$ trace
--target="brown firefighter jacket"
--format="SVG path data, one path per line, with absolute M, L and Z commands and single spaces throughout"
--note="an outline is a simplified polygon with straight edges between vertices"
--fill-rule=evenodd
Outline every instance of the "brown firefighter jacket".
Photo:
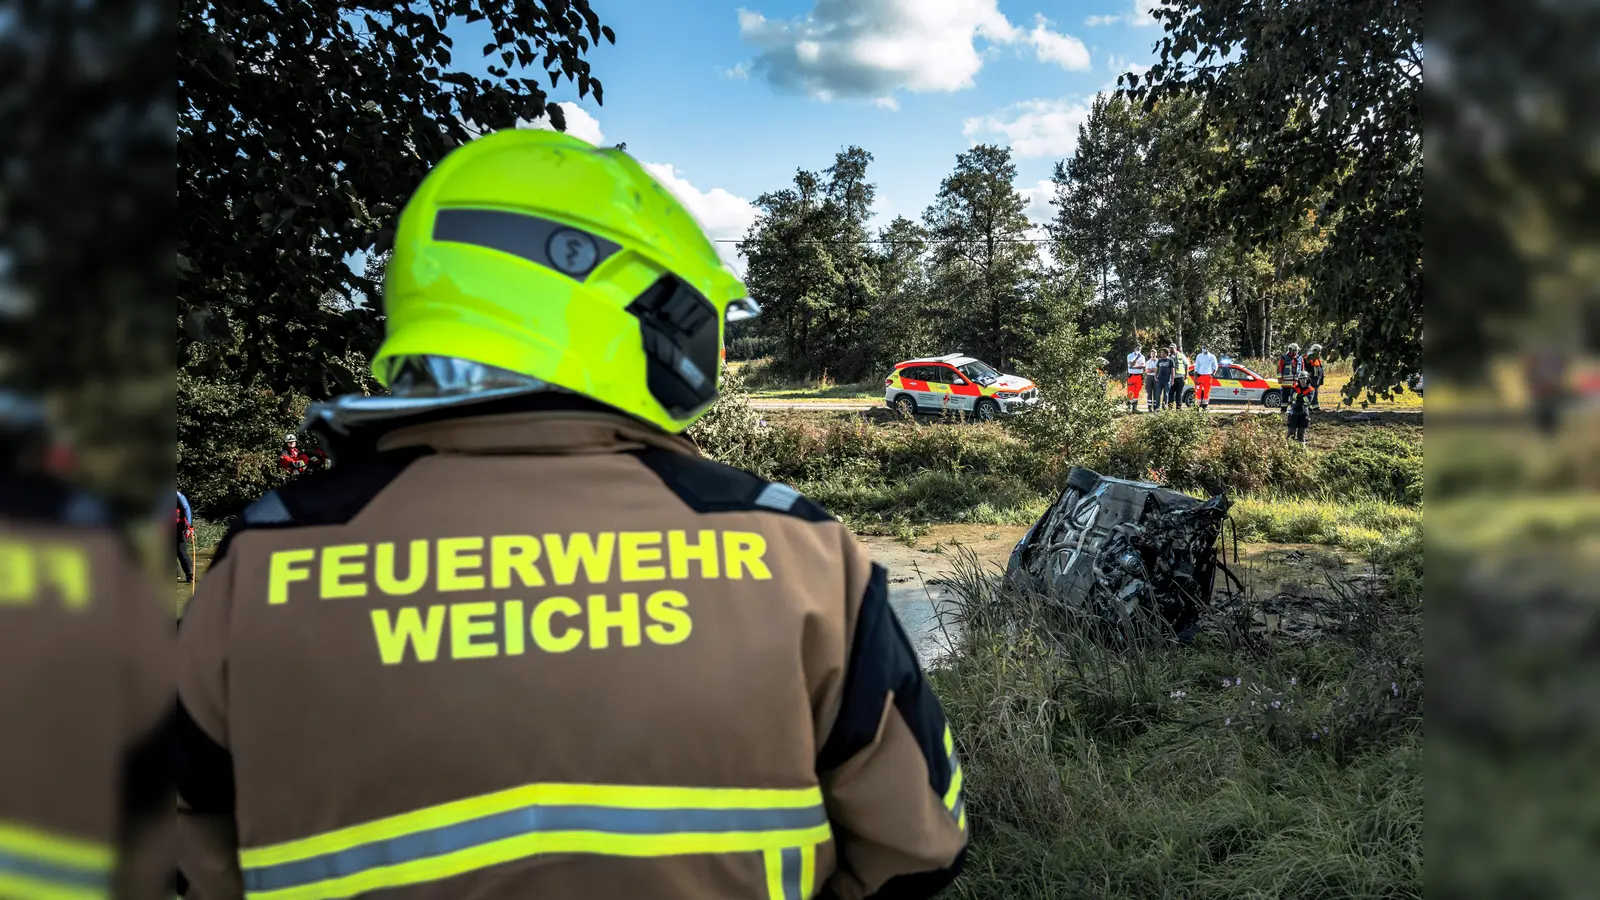
M 171 743 L 173 702 L 171 610 L 158 603 L 147 577 L 99 502 L 51 479 L 0 472 L 0 896 L 52 898 L 163 897 L 170 869 L 172 805 Z
M 377 889 L 394 898 L 683 898 L 930 897 L 956 876 L 966 851 L 966 820 L 952 735 L 888 602 L 886 578 L 843 525 L 791 489 L 700 458 L 690 443 L 607 412 L 546 409 L 397 426 L 377 443 L 378 454 L 281 487 L 253 505 L 223 544 L 180 628 L 180 865 L 196 897 L 346 897 Z

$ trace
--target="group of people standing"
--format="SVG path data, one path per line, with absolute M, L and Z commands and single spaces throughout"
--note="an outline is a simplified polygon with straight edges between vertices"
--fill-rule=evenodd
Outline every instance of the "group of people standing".
M 1136 413 L 1141 393 L 1145 399 L 1145 410 L 1150 411 L 1195 404 L 1202 410 L 1209 409 L 1209 395 L 1219 364 L 1218 358 L 1203 345 L 1193 361 L 1173 343 L 1164 348 L 1158 348 L 1154 356 L 1145 356 L 1138 344 L 1127 357 L 1127 409 Z M 1188 381 L 1192 374 L 1195 382 L 1194 398 L 1187 398 Z
M 1195 404 L 1202 411 L 1209 411 L 1210 397 L 1222 361 L 1203 344 L 1193 361 L 1174 344 L 1156 350 L 1154 356 L 1146 356 L 1138 344 L 1127 356 L 1126 404 L 1128 412 L 1137 412 L 1142 394 L 1146 412 Z M 1283 405 L 1291 439 L 1304 443 L 1309 421 L 1309 410 L 1319 408 L 1320 389 L 1326 377 L 1321 344 L 1313 344 L 1303 355 L 1298 343 L 1290 343 L 1276 362 L 1276 375 L 1282 385 Z M 1193 398 L 1186 396 L 1190 377 L 1194 380 Z

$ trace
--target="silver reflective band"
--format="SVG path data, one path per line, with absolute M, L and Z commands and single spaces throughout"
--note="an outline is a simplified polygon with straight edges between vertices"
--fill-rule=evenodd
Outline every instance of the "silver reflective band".
M 761 312 L 761 306 L 751 298 L 741 298 L 729 304 L 726 314 L 726 321 L 730 323 L 749 320 L 759 316 Z
M 541 380 L 519 373 L 459 358 L 435 355 L 394 356 L 385 361 L 391 396 L 412 399 L 466 395 L 510 388 L 533 389 L 547 387 Z
M 756 505 L 782 511 L 790 510 L 800 497 L 798 491 L 789 486 L 777 483 L 771 483 L 766 486 L 755 501 Z

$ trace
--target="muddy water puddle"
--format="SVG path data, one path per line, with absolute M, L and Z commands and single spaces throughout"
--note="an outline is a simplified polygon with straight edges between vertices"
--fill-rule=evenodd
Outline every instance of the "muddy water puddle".
M 926 665 L 946 653 L 954 636 L 954 626 L 947 620 L 953 597 L 944 580 L 956 567 L 958 547 L 975 553 L 987 572 L 1002 572 L 1013 548 L 1027 530 L 1024 526 L 941 525 L 922 529 L 910 541 L 888 536 L 863 536 L 859 538 L 876 561 L 888 569 L 890 602 L 912 642 L 920 660 Z

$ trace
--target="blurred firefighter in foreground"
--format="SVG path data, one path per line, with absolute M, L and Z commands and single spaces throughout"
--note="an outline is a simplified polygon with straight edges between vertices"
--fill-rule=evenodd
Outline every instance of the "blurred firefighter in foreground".
M 423 182 L 402 213 L 385 286 L 386 337 L 372 364 L 391 397 L 348 397 L 312 408 L 307 422 L 337 466 L 288 483 L 249 506 L 223 543 L 180 627 L 180 866 L 198 897 L 339 896 L 391 891 L 409 898 L 929 897 L 955 878 L 965 855 L 967 820 L 953 735 L 889 603 L 887 576 L 841 523 L 788 487 L 701 458 L 683 433 L 715 401 L 724 323 L 759 311 L 686 210 L 631 157 L 557 132 L 499 131 L 455 149 Z
M 163 845 L 171 819 L 171 617 L 157 601 L 128 541 L 113 528 L 108 509 L 95 498 L 68 485 L 54 463 L 71 456 L 52 432 L 42 408 L 30 398 L 0 390 L 0 724 L 0 897 L 163 897 L 172 849 Z

